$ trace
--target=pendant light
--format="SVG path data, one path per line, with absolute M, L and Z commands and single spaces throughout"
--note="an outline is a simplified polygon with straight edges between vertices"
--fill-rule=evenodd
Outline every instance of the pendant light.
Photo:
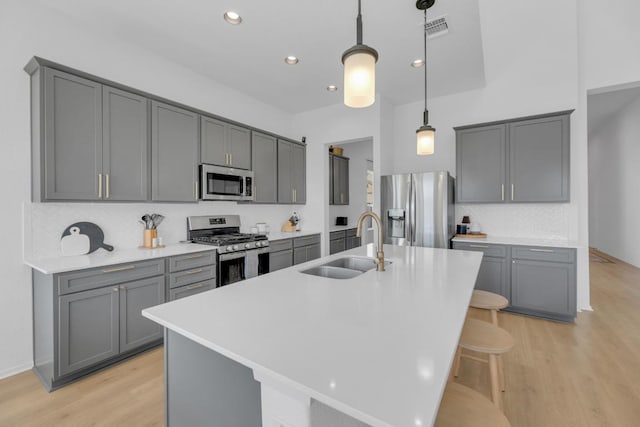
M 374 49 L 362 43 L 362 27 L 361 0 L 358 0 L 357 31 L 357 37 L 356 44 L 344 52 L 342 56 L 342 62 L 344 65 L 344 104 L 349 107 L 356 108 L 361 108 L 371 106 L 375 101 L 375 65 L 378 59 L 378 52 Z
M 423 125 L 416 130 L 417 144 L 417 155 L 430 155 L 434 153 L 435 137 L 435 128 L 429 125 L 427 103 L 427 29 L 427 9 L 434 5 L 435 0 L 417 0 L 416 5 L 417 8 L 424 11 L 424 82 L 425 94 L 424 99 L 425 103 L 425 107 L 423 115 Z

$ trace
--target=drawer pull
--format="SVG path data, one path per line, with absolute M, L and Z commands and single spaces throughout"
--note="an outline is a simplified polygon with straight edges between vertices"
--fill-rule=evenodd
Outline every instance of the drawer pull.
M 480 248 L 488 248 L 491 246 L 485 245 L 469 244 L 469 247 Z
M 131 270 L 136 268 L 136 266 L 134 265 L 129 265 L 127 266 L 119 267 L 108 269 L 104 269 L 103 268 L 102 273 L 110 273 L 122 271 Z
M 203 272 L 203 269 L 194 269 L 196 270 L 191 270 L 184 273 L 188 275 L 195 274 Z
M 204 285 L 203 283 L 199 283 L 199 284 L 190 285 L 186 287 L 187 290 L 191 290 L 200 288 L 204 287 Z
M 553 253 L 556 251 L 549 249 L 536 249 L 530 248 L 532 249 L 528 249 L 532 252 L 540 252 L 549 253 Z
M 204 257 L 207 255 L 198 254 L 200 255 L 193 255 L 186 258 L 190 259 L 195 259 Z

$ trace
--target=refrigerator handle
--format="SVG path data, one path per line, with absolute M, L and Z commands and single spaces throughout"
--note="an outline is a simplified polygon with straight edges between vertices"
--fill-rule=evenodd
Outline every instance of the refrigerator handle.
M 411 246 L 414 246 L 416 242 L 415 238 L 416 228 L 416 223 L 415 225 L 416 217 L 415 218 L 416 210 L 416 193 L 415 195 L 416 190 L 416 186 L 414 184 L 414 180 L 415 178 L 412 174 L 411 179 L 409 197 L 409 212 L 410 220 L 409 225 L 410 223 L 409 230 L 410 234 L 408 239 Z

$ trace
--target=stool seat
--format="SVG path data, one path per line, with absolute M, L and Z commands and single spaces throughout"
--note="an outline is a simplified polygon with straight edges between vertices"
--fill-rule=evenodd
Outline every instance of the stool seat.
M 494 293 L 486 291 L 480 290 L 473 290 L 470 306 L 478 309 L 495 310 L 499 310 L 504 308 L 508 306 L 508 300 L 501 295 Z
M 457 383 L 450 382 L 446 388 L 440 406 L 434 426 L 437 427 L 465 427 L 469 426 L 478 427 L 510 427 L 511 424 L 501 411 L 494 406 L 491 402 L 479 393 L 469 388 Z
M 513 337 L 509 333 L 503 329 L 490 323 L 475 319 L 468 318 L 465 322 L 461 336 L 459 346 L 466 349 L 488 354 L 501 354 L 509 351 L 514 345 Z

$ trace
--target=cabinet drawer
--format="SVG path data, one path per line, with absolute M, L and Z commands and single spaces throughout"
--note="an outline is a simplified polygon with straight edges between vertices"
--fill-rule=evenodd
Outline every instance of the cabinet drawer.
M 519 246 L 511 246 L 511 254 L 513 259 L 519 259 L 570 263 L 575 262 L 575 249 L 569 248 L 539 247 Z
M 293 241 L 293 246 L 295 247 L 299 247 L 306 246 L 314 244 L 319 244 L 320 242 L 320 234 L 315 234 L 309 236 L 294 238 Z
M 346 230 L 346 237 L 355 237 L 357 234 L 357 229 L 355 228 L 350 229 Z
M 289 267 L 293 265 L 293 249 L 289 249 L 287 250 L 275 252 L 271 251 L 269 255 L 269 271 L 272 272 L 285 268 Z
M 169 272 L 175 272 L 198 267 L 215 265 L 215 251 L 207 251 L 198 253 L 169 257 Z
M 332 240 L 342 239 L 346 237 L 346 231 L 342 230 L 343 231 L 336 231 L 330 232 L 329 238 Z
M 215 278 L 216 274 L 215 266 L 206 266 L 169 274 L 169 288 L 175 288 Z
M 457 242 L 453 242 L 453 249 L 462 250 L 483 252 L 484 256 L 499 257 L 505 258 L 507 254 L 507 247 L 503 245 L 487 244 L 483 243 Z
M 291 239 L 284 239 L 282 240 L 270 241 L 269 244 L 270 252 L 276 252 L 291 249 L 293 246 L 293 240 Z
M 169 300 L 171 301 L 193 295 L 213 289 L 216 287 L 215 279 L 209 280 L 184 286 L 176 288 L 170 289 L 169 294 Z
M 161 258 L 148 261 L 136 262 L 107 266 L 99 268 L 76 271 L 57 275 L 58 291 L 59 295 L 63 295 L 85 290 L 93 289 L 143 278 L 164 274 L 165 270 L 165 263 L 164 258 Z

